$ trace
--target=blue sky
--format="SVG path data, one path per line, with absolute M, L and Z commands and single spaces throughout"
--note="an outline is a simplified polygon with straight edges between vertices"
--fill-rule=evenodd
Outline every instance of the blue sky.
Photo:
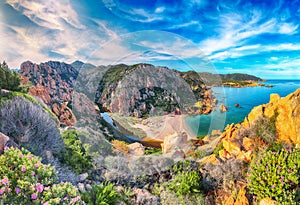
M 105 65 L 123 62 L 129 64 L 143 62 L 166 66 L 181 70 L 190 69 L 222 73 L 233 73 L 237 72 L 253 74 L 266 79 L 279 78 L 300 79 L 300 0 L 270 0 L 250 1 L 216 0 L 102 0 L 0 0 L 0 52 L 1 60 L 6 60 L 11 67 L 16 68 L 25 60 L 30 60 L 37 63 L 53 60 L 64 61 L 70 63 L 76 60 L 80 60 L 98 65 Z

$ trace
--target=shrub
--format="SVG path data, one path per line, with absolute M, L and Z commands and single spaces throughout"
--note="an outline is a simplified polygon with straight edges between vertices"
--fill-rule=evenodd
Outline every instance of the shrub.
M 125 155 L 129 154 L 130 150 L 126 143 L 124 141 L 114 140 L 113 139 L 112 144 L 113 152 L 118 153 Z
M 45 150 L 51 150 L 54 154 L 58 154 L 63 148 L 63 141 L 60 135 L 59 131 L 57 127 L 57 118 L 54 120 L 47 110 L 33 98 L 31 98 L 26 95 L 15 93 L 11 93 L 13 94 L 12 99 L 4 102 L 0 106 L 0 132 L 5 134 L 11 138 L 18 144 L 23 146 L 27 149 L 31 151 L 33 154 L 43 156 Z
M 105 182 L 100 185 L 94 185 L 90 191 L 86 192 L 81 195 L 83 200 L 84 200 L 87 205 L 114 205 L 118 203 L 121 199 L 122 197 L 116 190 L 115 185 L 109 182 Z
M 267 144 L 271 144 L 276 141 L 277 137 L 277 133 L 276 124 L 275 124 L 278 113 L 276 111 L 275 114 L 270 118 L 265 117 L 261 117 L 255 121 L 253 128 L 254 133 L 251 134 L 255 136 L 251 136 L 254 137 L 259 137 L 264 140 Z
M 203 183 L 203 187 L 206 191 L 213 190 L 222 189 L 227 190 L 232 188 L 232 183 L 242 180 L 245 174 L 244 172 L 245 168 L 245 167 L 244 163 L 240 160 L 236 159 L 230 159 L 219 165 L 214 165 L 210 163 L 206 164 L 203 168 L 203 176 L 205 176 L 202 183 Z
M 215 149 L 214 148 L 213 155 L 214 153 L 217 157 L 219 155 L 219 151 L 223 150 L 224 149 L 223 142 L 219 143 Z
M 21 79 L 19 74 L 15 71 L 10 70 L 8 66 L 5 61 L 1 64 L 0 62 L 0 89 L 4 89 L 12 91 L 27 92 L 29 87 L 27 86 L 21 86 Z
M 161 155 L 162 153 L 162 149 L 160 148 L 146 148 L 145 151 L 145 155 Z
M 54 168 L 49 165 L 45 165 L 41 163 L 40 159 L 24 149 L 19 150 L 18 148 L 7 148 L 6 146 L 4 154 L 0 156 L 0 203 L 9 204 L 83 204 L 75 187 L 69 183 L 64 183 L 56 184 L 56 174 Z
M 89 157 L 88 151 L 88 147 L 83 145 L 76 130 L 67 130 L 62 133 L 62 135 L 66 149 L 61 152 L 60 158 L 62 162 L 72 167 L 72 168 L 75 172 L 79 174 L 89 170 L 92 166 L 92 159 L 90 155 Z
M 159 194 L 162 199 L 163 203 L 161 204 L 168 204 L 167 200 L 168 201 L 178 201 L 182 204 L 203 204 L 204 200 L 203 196 L 201 192 L 201 182 L 202 178 L 200 173 L 197 169 L 196 165 L 189 161 L 182 161 L 174 165 L 170 171 L 172 176 L 170 180 L 165 182 L 160 185 L 156 184 L 152 193 Z
M 257 196 L 258 200 L 262 199 L 267 197 L 277 201 L 280 204 L 296 204 L 296 198 L 297 186 L 299 182 L 300 151 L 296 149 L 282 149 L 278 152 L 272 151 L 266 151 L 256 160 L 256 163 L 253 162 L 250 168 L 250 174 L 248 180 L 249 185 L 248 186 L 251 193 Z

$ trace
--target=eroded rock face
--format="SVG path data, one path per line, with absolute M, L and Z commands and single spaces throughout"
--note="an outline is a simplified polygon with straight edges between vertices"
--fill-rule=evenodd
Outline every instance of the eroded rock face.
M 299 89 L 285 97 L 281 98 L 278 94 L 270 94 L 270 102 L 253 108 L 249 114 L 241 124 L 232 124 L 227 126 L 221 137 L 224 149 L 220 150 L 219 155 L 223 160 L 231 158 L 237 158 L 248 162 L 251 160 L 253 149 L 256 143 L 263 147 L 264 141 L 259 142 L 259 135 L 254 138 L 245 137 L 245 134 L 240 134 L 248 130 L 246 129 L 252 130 L 257 121 L 263 117 L 274 120 L 277 136 L 277 141 L 288 143 L 292 143 L 296 145 L 296 146 L 300 146 L 300 89 Z
M 114 112 L 124 116 L 128 116 L 143 117 L 150 114 L 157 115 L 164 115 L 164 113 L 169 113 L 179 109 L 180 113 L 208 113 L 212 111 L 212 94 L 211 92 L 198 77 L 196 82 L 188 80 L 188 74 L 181 75 L 177 72 L 171 70 L 165 67 L 154 66 L 147 64 L 140 64 L 129 66 L 121 64 L 109 67 L 99 85 L 96 97 L 96 101 L 103 112 L 104 111 Z M 200 102 L 198 106 L 194 106 L 196 102 Z
M 68 106 L 71 106 L 72 102 L 73 85 L 78 75 L 78 71 L 68 64 L 59 62 L 50 61 L 45 63 L 37 64 L 28 61 L 23 63 L 22 62 L 19 72 L 22 76 L 23 84 L 29 81 L 32 83 L 33 87 L 30 89 L 29 94 L 36 96 L 42 99 L 44 103 L 48 105 L 57 116 L 60 121 L 62 125 L 70 126 L 74 126 L 76 122 L 76 119 L 71 110 Z
M 278 94 L 270 94 L 270 103 L 262 105 L 256 107 L 250 112 L 248 116 L 242 124 L 244 127 L 248 127 L 256 121 L 260 116 L 264 116 L 270 118 L 276 116 L 275 122 L 278 138 L 279 141 L 283 141 L 287 143 L 292 143 L 300 145 L 300 89 L 299 89 L 285 97 L 281 98 Z

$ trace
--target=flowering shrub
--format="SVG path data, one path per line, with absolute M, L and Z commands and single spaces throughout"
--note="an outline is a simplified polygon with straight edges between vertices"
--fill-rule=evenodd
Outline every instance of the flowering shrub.
M 69 183 L 65 183 L 55 184 L 56 180 L 56 174 L 54 168 L 49 165 L 45 165 L 41 163 L 40 159 L 24 149 L 12 148 L 5 147 L 5 151 L 3 155 L 0 156 L 0 203 L 9 204 L 45 204 L 43 205 L 52 204 L 83 204 L 76 187 Z
M 291 149 L 282 149 L 276 152 L 274 151 L 265 151 L 260 157 L 257 162 L 252 164 L 250 168 L 250 175 L 248 179 L 249 185 L 248 185 L 250 192 L 256 196 L 258 200 L 260 200 L 267 197 L 277 201 L 280 204 L 285 204 L 289 205 L 296 204 L 296 198 L 297 186 L 299 181 L 300 153 L 299 149 Z

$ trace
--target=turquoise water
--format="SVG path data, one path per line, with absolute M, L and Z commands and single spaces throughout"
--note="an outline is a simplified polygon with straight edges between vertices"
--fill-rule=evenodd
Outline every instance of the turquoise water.
M 282 97 L 286 96 L 300 87 L 300 80 L 269 80 L 263 83 L 275 86 L 271 88 L 265 87 L 251 87 L 239 88 L 221 87 L 217 87 L 213 88 L 214 95 L 216 96 L 219 102 L 217 107 L 214 112 L 208 115 L 198 115 L 186 117 L 185 122 L 187 127 L 195 134 L 199 136 L 208 134 L 213 130 L 223 130 L 227 124 L 236 123 L 243 121 L 244 119 L 252 109 L 254 107 L 258 105 L 264 104 L 269 102 L 270 94 L 274 93 L 278 93 Z M 221 102 L 229 108 L 228 112 L 222 113 L 219 110 L 219 106 Z M 233 105 L 237 103 L 241 106 L 241 108 L 237 108 Z

